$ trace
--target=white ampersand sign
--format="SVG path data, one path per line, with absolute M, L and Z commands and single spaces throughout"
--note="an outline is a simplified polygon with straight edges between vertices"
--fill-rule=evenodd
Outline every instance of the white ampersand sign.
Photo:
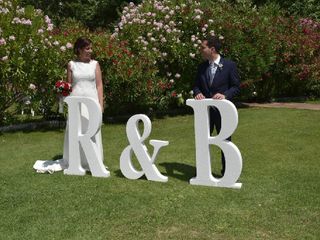
M 154 147 L 154 151 L 151 158 L 146 146 L 145 146 L 144 142 L 149 136 L 151 132 L 151 121 L 146 115 L 142 114 L 138 114 L 131 117 L 128 121 L 126 127 L 126 131 L 127 135 L 130 145 L 125 148 L 122 153 L 120 157 L 120 167 L 121 171 L 126 178 L 131 179 L 137 179 L 141 177 L 145 174 L 147 179 L 152 181 L 167 182 L 169 177 L 162 175 L 155 165 L 154 163 L 160 148 L 169 144 L 169 141 L 151 140 L 148 142 Z M 133 165 L 131 160 L 133 151 L 134 152 L 141 166 L 142 171 L 136 170 Z M 139 121 L 142 121 L 144 127 L 142 136 L 140 135 L 138 127 Z

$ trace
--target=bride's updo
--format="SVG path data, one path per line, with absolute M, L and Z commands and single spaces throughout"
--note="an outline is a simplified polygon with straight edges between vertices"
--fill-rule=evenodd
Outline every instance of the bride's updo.
M 80 50 L 90 45 L 91 43 L 92 45 L 92 41 L 88 38 L 83 37 L 79 37 L 76 41 L 74 45 L 74 53 L 78 56 L 80 52 Z

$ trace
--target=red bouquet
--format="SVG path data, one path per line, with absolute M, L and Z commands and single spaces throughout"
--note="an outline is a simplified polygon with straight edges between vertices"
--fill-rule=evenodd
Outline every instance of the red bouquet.
M 60 94 L 65 97 L 69 95 L 72 91 L 72 87 L 70 83 L 69 82 L 65 82 L 65 81 L 60 80 L 56 82 L 54 88 L 57 93 Z

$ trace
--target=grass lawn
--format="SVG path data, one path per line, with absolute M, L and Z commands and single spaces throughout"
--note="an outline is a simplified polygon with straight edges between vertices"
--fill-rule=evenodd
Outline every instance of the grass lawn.
M 239 182 L 244 183 L 240 190 L 189 185 L 189 179 L 195 175 L 195 154 L 193 124 L 193 116 L 183 116 L 153 120 L 153 127 L 151 139 L 166 140 L 170 142 L 169 146 L 162 148 L 156 162 L 161 172 L 169 177 L 168 183 L 158 183 L 145 180 L 129 180 L 123 177 L 119 169 L 119 158 L 122 151 L 128 144 L 125 133 L 125 125 L 104 125 L 102 130 L 105 159 L 105 163 L 111 172 L 111 178 L 94 178 L 88 174 L 84 177 L 66 176 L 60 172 L 52 175 L 35 173 L 31 167 L 37 159 L 51 159 L 62 154 L 63 140 L 63 130 L 7 133 L 0 136 L 0 239 L 236 239 L 319 239 L 320 233 L 320 142 L 320 111 L 284 109 L 239 109 L 239 125 L 233 137 L 233 141 L 242 153 L 244 167 Z M 219 172 L 219 150 L 213 147 L 213 172 Z

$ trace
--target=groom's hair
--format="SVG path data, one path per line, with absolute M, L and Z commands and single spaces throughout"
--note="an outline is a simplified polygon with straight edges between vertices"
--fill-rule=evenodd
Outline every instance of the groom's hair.
M 205 39 L 207 42 L 207 44 L 209 48 L 210 48 L 214 47 L 217 53 L 219 53 L 221 48 L 221 42 L 218 37 L 214 36 L 209 36 Z
M 89 39 L 85 37 L 79 37 L 74 44 L 74 52 L 77 56 L 79 53 L 80 49 L 82 49 L 90 45 L 91 43 L 92 45 L 92 41 Z

